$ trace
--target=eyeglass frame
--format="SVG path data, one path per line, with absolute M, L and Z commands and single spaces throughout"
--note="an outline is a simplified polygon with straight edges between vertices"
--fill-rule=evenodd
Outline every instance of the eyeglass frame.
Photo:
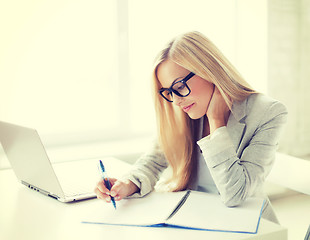
M 158 91 L 161 96 L 166 100 L 169 102 L 173 102 L 173 99 L 172 101 L 165 97 L 163 93 L 163 92 L 168 90 L 169 92 L 169 94 L 171 94 L 173 93 L 180 97 L 186 97 L 191 93 L 191 89 L 189 87 L 186 82 L 192 78 L 194 75 L 195 77 L 195 73 L 191 72 L 189 74 L 182 79 L 173 83 L 169 88 L 162 88 Z M 179 83 L 182 82 L 188 90 L 189 92 L 185 95 L 180 94 L 178 91 L 173 89 L 173 86 Z

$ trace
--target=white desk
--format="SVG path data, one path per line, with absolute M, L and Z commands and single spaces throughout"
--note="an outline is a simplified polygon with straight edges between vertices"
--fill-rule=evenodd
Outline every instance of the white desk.
M 59 240 L 68 239 L 117 239 L 135 240 L 142 239 L 178 239 L 183 240 L 194 239 L 233 240 L 237 239 L 266 240 L 287 240 L 287 230 L 283 227 L 262 219 L 259 228 L 258 234 L 249 234 L 227 233 L 164 228 L 125 227 L 81 224 L 80 222 L 85 214 L 98 209 L 98 205 L 106 203 L 96 199 L 67 204 L 59 202 L 42 194 L 36 192 L 27 188 L 18 182 L 12 170 L 0 170 L 0 240 L 18 240 L 23 239 L 28 240 L 45 239 Z M 112 169 L 114 164 L 121 164 L 115 159 L 108 168 Z

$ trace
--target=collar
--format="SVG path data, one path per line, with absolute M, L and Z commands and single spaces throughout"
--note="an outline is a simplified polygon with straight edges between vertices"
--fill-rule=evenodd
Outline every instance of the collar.
M 232 116 L 237 122 L 241 122 L 246 116 L 246 112 L 247 98 L 245 100 L 241 101 L 235 101 L 232 106 L 231 113 L 228 121 L 230 121 Z

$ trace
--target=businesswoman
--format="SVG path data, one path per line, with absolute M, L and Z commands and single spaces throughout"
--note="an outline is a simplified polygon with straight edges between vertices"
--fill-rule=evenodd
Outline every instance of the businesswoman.
M 112 187 L 111 191 L 107 190 L 102 181 L 98 182 L 95 191 L 99 198 L 109 202 L 112 195 L 117 201 L 125 197 L 137 197 L 146 195 L 153 190 L 163 170 L 167 168 L 172 169 L 171 177 L 166 183 L 171 191 L 177 191 L 189 189 L 219 194 L 224 204 L 228 207 L 238 206 L 249 197 L 264 197 L 267 201 L 263 210 L 263 217 L 274 222 L 278 222 L 267 197 L 264 192 L 264 182 L 273 165 L 280 135 L 287 118 L 286 108 L 279 102 L 253 90 L 231 64 L 210 40 L 198 32 L 190 32 L 177 37 L 162 50 L 156 61 L 153 73 L 153 83 L 155 107 L 157 116 L 158 130 L 158 138 L 152 149 L 141 157 L 134 165 L 131 171 L 121 179 L 111 179 Z

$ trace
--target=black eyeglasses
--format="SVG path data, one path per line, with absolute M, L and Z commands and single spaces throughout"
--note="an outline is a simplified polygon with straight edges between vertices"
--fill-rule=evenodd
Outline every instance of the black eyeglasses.
M 191 72 L 183 79 L 173 83 L 169 88 L 161 88 L 159 91 L 160 95 L 166 100 L 169 102 L 173 102 L 173 93 L 180 97 L 184 97 L 188 96 L 191 92 L 191 91 L 186 82 L 195 75 L 193 72 Z

